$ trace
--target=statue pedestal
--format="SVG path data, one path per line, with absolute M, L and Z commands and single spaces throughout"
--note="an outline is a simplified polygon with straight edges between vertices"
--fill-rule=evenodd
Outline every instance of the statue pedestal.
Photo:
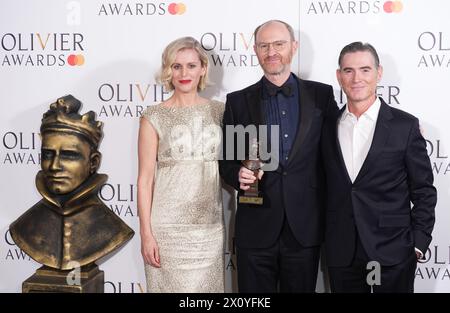
M 33 275 L 23 282 L 22 287 L 22 293 L 37 293 L 41 292 L 54 293 L 104 293 L 104 272 L 99 270 L 98 266 L 94 263 L 80 268 L 69 270 L 60 270 L 44 266 L 38 269 Z

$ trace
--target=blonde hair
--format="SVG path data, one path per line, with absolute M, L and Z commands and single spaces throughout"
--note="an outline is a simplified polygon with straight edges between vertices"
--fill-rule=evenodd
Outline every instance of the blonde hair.
M 192 37 L 182 37 L 171 42 L 164 50 L 162 56 L 162 61 L 161 68 L 156 77 L 156 79 L 159 83 L 163 84 L 166 90 L 171 91 L 175 89 L 172 83 L 172 66 L 174 63 L 176 58 L 176 54 L 180 51 L 186 49 L 192 49 L 196 51 L 200 60 L 201 64 L 206 70 L 204 75 L 200 79 L 197 89 L 199 91 L 204 90 L 208 82 L 208 72 L 209 66 L 208 57 L 206 52 L 198 41 Z

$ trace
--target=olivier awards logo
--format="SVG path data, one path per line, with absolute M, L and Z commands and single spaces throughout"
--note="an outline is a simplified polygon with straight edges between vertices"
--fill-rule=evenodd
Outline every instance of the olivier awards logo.
M 125 82 L 102 82 L 97 89 L 97 98 L 100 104 L 100 108 L 96 112 L 99 118 L 132 118 L 139 117 L 149 104 L 155 104 L 165 101 L 171 93 L 166 91 L 162 85 L 155 83 Z
M 160 16 L 169 15 L 178 16 L 183 15 L 187 12 L 187 7 L 183 2 L 178 3 L 172 2 L 145 2 L 139 1 L 135 3 L 112 2 L 102 3 L 97 13 L 98 16 Z
M 418 261 L 418 264 L 415 275 L 416 281 L 417 279 L 424 280 L 445 281 L 450 282 L 450 272 L 447 266 L 450 262 L 450 246 L 442 245 L 433 245 L 428 248 L 424 255 L 424 259 Z
M 140 282 L 120 281 L 105 281 L 104 284 L 104 289 L 105 293 L 145 293 L 145 284 Z
M 17 246 L 13 240 L 9 231 L 9 229 L 7 229 L 3 237 L 6 248 L 4 249 L 0 249 L 3 251 L 7 251 L 2 256 L 3 260 L 7 261 L 18 262 L 33 262 L 35 261 L 31 259 L 31 257 L 27 255 L 24 251 Z
M 0 33 L 0 61 L 2 67 L 56 67 L 71 66 L 69 67 L 82 66 L 85 62 L 84 34 L 80 33 L 45 33 L 7 32 L 5 33 Z
M 234 68 L 251 67 L 257 67 L 259 64 L 257 57 L 253 50 L 254 40 L 254 36 L 253 32 L 205 32 L 199 36 L 201 45 L 207 52 L 210 58 L 210 64 L 214 67 L 230 67 Z
M 424 31 L 418 35 L 417 44 L 418 49 L 419 53 L 419 59 L 417 65 L 418 68 L 427 69 L 431 69 L 450 68 L 450 34 L 446 32 L 442 31 Z
M 8 165 L 40 165 L 41 160 L 40 145 L 40 138 L 39 133 L 23 131 L 8 130 L 1 134 L 1 154 L 0 156 L 1 164 Z
M 450 173 L 450 166 L 449 157 L 446 151 L 444 142 L 438 138 L 426 138 L 426 142 L 428 154 L 430 158 L 431 164 L 432 169 L 435 176 L 446 176 L 447 173 Z M 425 133 L 426 135 L 426 130 Z
M 136 204 L 135 200 L 137 196 L 137 190 L 136 185 L 132 184 L 116 183 L 106 183 L 100 188 L 99 195 L 100 199 L 104 201 L 110 209 L 114 213 L 122 218 L 130 218 L 137 217 L 137 211 Z
M 402 1 L 385 1 L 377 0 L 367 1 L 369 0 L 361 1 L 352 1 L 343 0 L 339 1 L 311 1 L 306 4 L 306 10 L 307 14 L 322 15 L 350 15 L 373 14 L 377 14 L 384 13 L 382 14 L 402 13 L 404 5 Z

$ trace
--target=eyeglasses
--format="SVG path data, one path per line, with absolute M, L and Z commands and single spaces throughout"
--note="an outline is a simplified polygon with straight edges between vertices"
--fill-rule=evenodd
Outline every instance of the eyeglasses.
M 265 53 L 269 51 L 271 44 L 275 51 L 279 51 L 283 50 L 288 42 L 287 40 L 280 40 L 276 41 L 268 43 L 263 42 L 259 43 L 256 44 L 257 49 L 262 52 Z

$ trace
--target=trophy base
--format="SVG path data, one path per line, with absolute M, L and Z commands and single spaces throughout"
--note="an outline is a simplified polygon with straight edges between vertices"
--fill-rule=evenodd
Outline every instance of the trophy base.
M 245 196 L 239 196 L 238 198 L 238 202 L 241 204 L 251 204 L 262 205 L 263 203 L 263 197 L 257 196 L 247 196 L 243 195 Z
M 99 270 L 98 266 L 93 263 L 81 268 L 77 274 L 77 269 L 71 270 L 61 270 L 43 266 L 35 271 L 37 272 L 22 283 L 22 292 L 25 293 L 104 293 L 104 272 Z M 73 284 L 68 277 L 77 276 L 78 274 L 78 281 L 74 281 Z

